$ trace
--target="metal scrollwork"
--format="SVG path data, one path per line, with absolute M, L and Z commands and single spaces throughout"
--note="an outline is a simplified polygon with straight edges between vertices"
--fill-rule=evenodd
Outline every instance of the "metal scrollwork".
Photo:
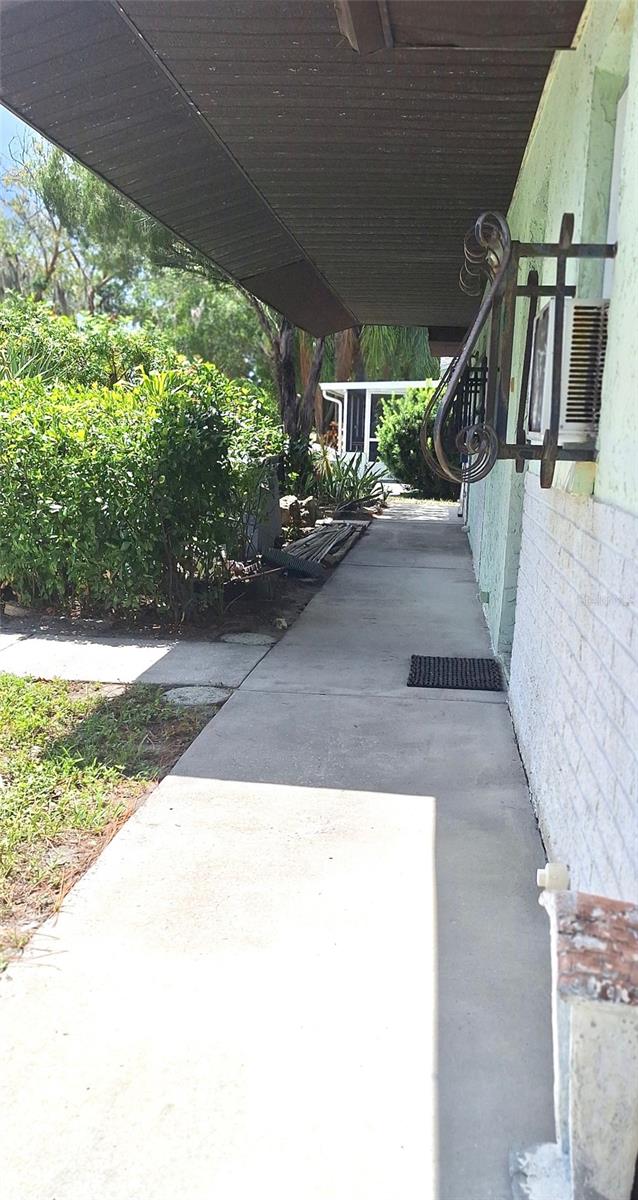
M 487 211 L 482 214 L 464 239 L 464 262 L 460 274 L 460 287 L 469 296 L 482 297 L 478 313 L 457 358 L 453 360 L 428 405 L 421 428 L 421 449 L 431 471 L 457 483 L 473 483 L 486 477 L 498 459 L 513 459 L 517 471 L 523 471 L 526 462 L 540 462 L 540 487 L 551 488 L 557 461 L 594 461 L 595 439 L 577 444 L 560 444 L 565 313 L 566 300 L 577 296 L 576 286 L 567 280 L 568 259 L 610 259 L 616 255 L 615 243 L 573 243 L 574 217 L 569 212 L 563 215 L 558 242 L 512 242 L 507 222 L 500 212 Z M 551 385 L 551 404 L 543 439 L 529 436 L 526 424 L 538 301 L 543 298 L 552 304 L 553 326 L 552 343 L 547 351 Z M 507 441 L 510 395 L 515 386 L 512 365 L 517 298 L 527 302 L 527 327 L 524 353 L 521 365 L 515 441 Z M 526 285 L 518 282 L 519 263 L 524 260 L 548 259 L 556 262 L 555 283 L 540 281 L 537 269 L 528 270 Z M 491 320 L 487 351 L 478 362 L 476 346 L 489 316 Z
M 464 260 L 459 279 L 461 288 L 467 295 L 476 296 L 482 294 L 486 281 L 492 283 L 501 263 L 504 251 L 511 249 L 511 240 L 509 228 L 505 219 L 499 212 L 485 212 L 479 216 L 475 224 L 467 233 L 464 240 Z
M 458 482 L 476 482 L 487 475 L 496 462 L 499 446 L 498 436 L 489 419 L 489 412 L 476 421 L 475 414 L 464 412 L 464 388 L 478 339 L 503 285 L 510 264 L 512 244 L 509 228 L 504 217 L 499 212 L 484 212 L 466 236 L 464 246 L 464 264 L 461 270 L 460 283 L 463 290 L 469 295 L 480 295 L 489 283 L 473 325 L 468 333 L 458 356 L 453 360 L 428 405 L 421 430 L 421 449 L 428 465 L 438 476 Z M 469 423 L 462 423 L 464 418 L 470 417 Z

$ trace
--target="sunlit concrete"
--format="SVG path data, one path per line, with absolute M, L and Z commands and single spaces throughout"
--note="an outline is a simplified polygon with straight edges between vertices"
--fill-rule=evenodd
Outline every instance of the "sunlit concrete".
M 509 1200 L 509 1147 L 551 1139 L 552 1115 L 547 934 L 536 900 L 534 869 L 544 861 L 505 704 L 478 694 L 428 694 L 399 686 L 399 668 L 414 650 L 443 654 L 451 644 L 486 650 L 478 600 L 464 578 L 454 601 L 458 632 L 445 614 L 446 570 L 398 567 L 396 588 L 387 567 L 357 563 L 357 553 L 386 555 L 389 538 L 401 553 L 401 525 L 414 553 L 414 524 L 406 516 L 377 523 L 305 613 L 237 691 L 66 901 L 58 921 L 47 923 L 26 957 L 0 983 L 0 1019 L 2 1188 L 12 1200 L 246 1200 L 256 1194 L 298 1200 Z M 375 639 L 361 640 L 357 577 L 366 578 L 368 613 L 377 587 L 378 690 L 360 662 L 363 646 L 374 664 Z M 318 684 L 305 659 L 318 662 L 319 607 L 327 656 L 337 625 L 343 694 L 330 689 L 327 672 Z M 419 578 L 424 620 L 417 622 L 418 585 Z M 429 525 L 418 521 L 427 547 Z M 454 527 L 462 557 L 464 534 Z
M 148 638 L 113 637 L 92 639 L 62 635 L 12 637 L 7 644 L 0 643 L 0 672 L 47 679 L 60 678 L 69 680 L 126 683 L 138 682 L 167 685 L 214 685 L 237 687 L 268 650 L 268 644 L 250 645 L 224 642 L 178 640 L 164 641 Z

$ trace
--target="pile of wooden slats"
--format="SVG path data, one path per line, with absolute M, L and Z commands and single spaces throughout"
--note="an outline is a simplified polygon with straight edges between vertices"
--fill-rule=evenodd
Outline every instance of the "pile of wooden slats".
M 360 521 L 344 521 L 331 520 L 319 523 L 312 532 L 287 545 L 283 551 L 267 551 L 263 556 L 291 570 L 314 575 L 320 577 L 323 573 L 322 568 L 336 565 L 344 556 L 367 527 L 368 522 Z
M 346 552 L 362 533 L 365 527 L 365 523 L 333 520 L 328 523 L 318 525 L 312 532 L 290 544 L 286 548 L 288 553 L 304 560 L 322 563 L 327 561 L 327 565 L 333 565 L 330 560 L 339 560 L 343 555 L 338 551 Z

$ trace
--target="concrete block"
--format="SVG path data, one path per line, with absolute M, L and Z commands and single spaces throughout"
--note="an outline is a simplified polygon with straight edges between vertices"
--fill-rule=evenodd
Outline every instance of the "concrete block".
M 579 532 L 574 549 L 575 555 L 591 576 L 598 577 L 599 573 L 601 543 L 584 529 Z
M 534 1147 L 529 1153 L 515 1151 L 511 1161 L 514 1196 L 534 1200 L 629 1200 L 638 1154 L 638 907 L 620 901 L 568 891 L 545 891 L 540 898 L 550 917 L 551 942 L 555 1120 L 555 1144 Z
M 620 593 L 621 599 L 631 607 L 638 621 L 638 553 L 635 547 L 633 558 L 626 558 L 623 563 L 622 590 Z M 638 517 L 635 522 L 638 524 Z

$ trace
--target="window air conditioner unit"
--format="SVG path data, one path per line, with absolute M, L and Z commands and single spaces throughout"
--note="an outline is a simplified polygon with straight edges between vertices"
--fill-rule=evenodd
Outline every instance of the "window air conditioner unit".
M 602 382 L 607 338 L 608 300 L 590 301 L 567 298 L 564 303 L 564 322 L 558 439 L 560 445 L 594 442 L 599 422 Z M 551 423 L 552 366 L 555 335 L 555 301 L 553 297 L 541 310 L 535 321 L 534 339 L 526 427 L 528 442 L 536 444 L 542 443 Z

